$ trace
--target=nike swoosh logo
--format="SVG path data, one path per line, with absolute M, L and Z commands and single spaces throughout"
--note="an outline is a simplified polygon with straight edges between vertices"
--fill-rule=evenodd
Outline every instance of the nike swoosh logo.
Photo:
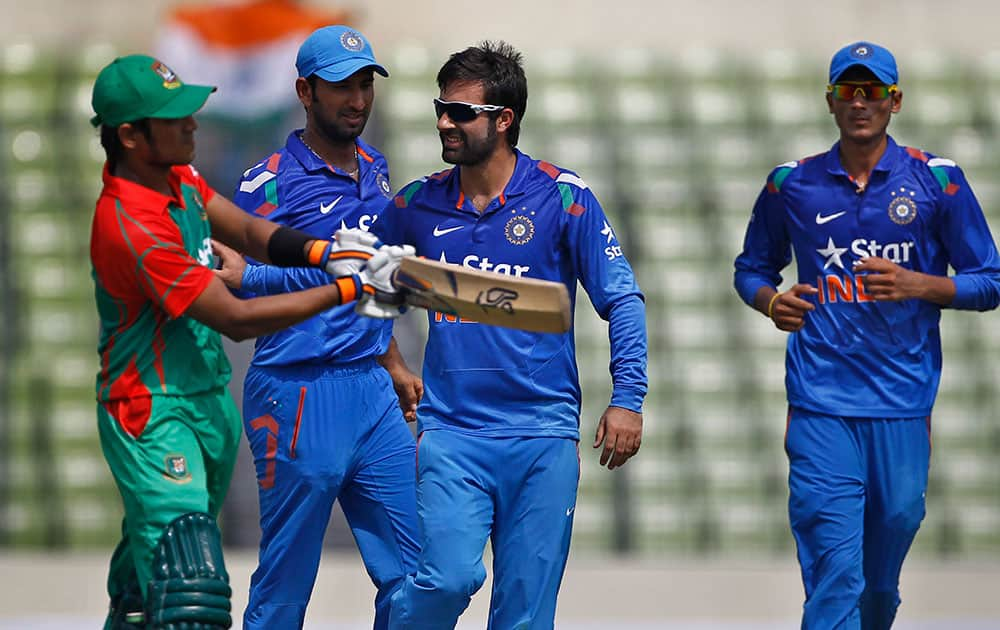
M 846 214 L 846 210 L 826 216 L 822 216 L 821 213 L 817 213 L 816 218 L 816 223 L 820 225 L 824 224 L 842 216 Z
M 574 511 L 575 509 L 575 505 L 574 507 L 568 508 L 566 511 L 566 515 L 567 517 L 571 515 Z
M 438 237 L 461 229 L 465 226 L 458 226 L 452 227 L 450 228 L 442 229 L 438 226 L 435 226 L 433 233 L 433 237 Z
M 321 201 L 319 205 L 319 210 L 321 214 L 326 214 L 330 213 L 343 197 L 343 194 L 328 204 L 323 204 Z

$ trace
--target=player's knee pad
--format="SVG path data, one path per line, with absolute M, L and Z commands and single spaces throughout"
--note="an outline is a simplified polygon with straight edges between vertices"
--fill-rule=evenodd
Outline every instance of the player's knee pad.
M 144 602 L 138 579 L 133 569 L 125 588 L 111 598 L 110 609 L 103 630 L 139 630 L 145 627 Z
M 167 526 L 154 553 L 153 578 L 148 585 L 145 610 L 148 627 L 160 630 L 215 630 L 228 628 L 232 626 L 229 578 L 224 565 L 220 533 L 214 519 L 206 513 L 190 513 L 177 518 Z

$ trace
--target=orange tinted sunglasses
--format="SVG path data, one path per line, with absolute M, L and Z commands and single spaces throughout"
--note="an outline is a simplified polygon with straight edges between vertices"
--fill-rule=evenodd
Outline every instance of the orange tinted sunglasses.
M 827 93 L 831 94 L 835 100 L 844 101 L 852 101 L 858 94 L 866 100 L 873 101 L 883 100 L 887 98 L 892 94 L 898 91 L 898 87 L 896 84 L 888 85 L 880 83 L 866 82 L 845 82 L 832 84 L 827 86 Z

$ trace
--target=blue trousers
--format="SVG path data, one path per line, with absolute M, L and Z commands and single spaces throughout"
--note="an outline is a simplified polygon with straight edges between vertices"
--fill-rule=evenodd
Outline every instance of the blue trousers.
M 445 430 L 423 431 L 418 448 L 418 511 L 421 528 L 421 552 L 416 572 L 393 597 L 390 628 L 401 630 L 453 629 L 472 596 L 484 583 L 486 574 L 482 559 L 487 538 L 491 538 L 493 555 L 493 585 L 488 628 L 498 630 L 534 630 L 554 628 L 557 595 L 568 555 L 579 475 L 578 443 L 574 439 L 539 437 L 478 437 Z
M 881 630 L 891 628 L 900 600 L 898 586 L 901 566 L 923 518 L 930 456 L 930 418 L 870 419 L 833 417 L 791 408 L 785 446 L 789 459 L 789 513 L 806 595 L 801 628 L 811 630 Z
M 251 367 L 246 377 L 244 407 L 245 428 L 255 462 L 261 511 L 259 565 L 252 577 L 243 628 L 267 630 L 301 628 L 319 565 L 322 544 L 334 501 L 339 499 L 369 575 L 376 587 L 374 629 L 387 628 L 389 600 L 408 574 L 414 571 L 418 548 L 417 536 L 414 439 L 404 420 L 389 375 L 371 359 L 344 367 L 312 367 L 266 368 Z

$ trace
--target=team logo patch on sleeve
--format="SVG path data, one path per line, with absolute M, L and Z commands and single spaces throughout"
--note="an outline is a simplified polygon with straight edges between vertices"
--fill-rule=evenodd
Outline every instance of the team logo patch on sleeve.
M 916 191 L 908 190 L 904 187 L 901 187 L 896 191 L 891 191 L 892 198 L 888 206 L 888 216 L 895 224 L 904 225 L 911 223 L 917 216 L 917 206 L 912 198 L 916 195 Z
M 533 237 L 535 229 L 533 222 L 528 216 L 522 215 L 516 215 L 509 220 L 505 227 L 505 236 L 510 243 L 517 245 L 523 245 L 529 242 Z
M 190 481 L 192 477 L 184 456 L 179 454 L 170 454 L 165 457 L 165 469 L 166 477 L 173 481 L 184 483 Z

